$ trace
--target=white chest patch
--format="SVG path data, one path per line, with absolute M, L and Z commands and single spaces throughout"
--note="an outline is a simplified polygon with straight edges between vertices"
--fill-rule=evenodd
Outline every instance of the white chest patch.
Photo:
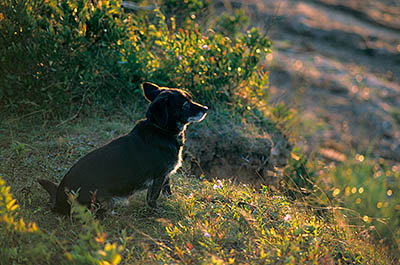
M 178 153 L 178 160 L 174 167 L 167 175 L 168 176 L 175 174 L 178 169 L 182 166 L 182 149 L 184 148 L 180 148 L 179 152 Z

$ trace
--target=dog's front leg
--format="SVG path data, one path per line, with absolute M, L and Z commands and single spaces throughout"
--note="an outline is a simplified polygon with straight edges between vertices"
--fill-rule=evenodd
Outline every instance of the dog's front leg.
M 147 202 L 149 206 L 153 208 L 157 208 L 157 204 L 156 201 L 158 198 L 163 187 L 163 186 L 165 179 L 164 177 L 160 177 L 162 178 L 158 178 L 154 179 L 150 187 L 148 188 L 147 193 Z
M 165 179 L 162 190 L 162 193 L 167 196 L 173 195 L 172 194 L 170 186 L 170 178 L 167 176 Z

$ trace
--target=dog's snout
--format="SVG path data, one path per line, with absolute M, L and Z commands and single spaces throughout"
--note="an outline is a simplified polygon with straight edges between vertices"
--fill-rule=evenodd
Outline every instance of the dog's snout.
M 195 102 L 192 102 L 192 109 L 193 111 L 197 111 L 201 112 L 199 111 L 206 113 L 208 109 L 208 107 Z

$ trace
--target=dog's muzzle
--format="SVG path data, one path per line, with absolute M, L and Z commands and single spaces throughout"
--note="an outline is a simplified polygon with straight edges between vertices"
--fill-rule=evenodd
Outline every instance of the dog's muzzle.
M 188 122 L 199 122 L 203 120 L 206 117 L 208 108 L 207 106 L 203 106 L 199 104 L 193 104 L 196 109 L 195 113 L 196 113 L 195 115 L 191 116 L 188 118 Z

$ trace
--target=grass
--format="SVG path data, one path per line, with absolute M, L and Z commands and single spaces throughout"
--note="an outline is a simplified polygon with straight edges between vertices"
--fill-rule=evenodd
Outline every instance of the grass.
M 49 210 L 47 193 L 34 181 L 38 176 L 59 182 L 70 166 L 79 158 L 91 150 L 104 144 L 113 138 L 130 131 L 136 119 L 144 116 L 140 110 L 137 114 L 106 117 L 95 115 L 63 123 L 45 121 L 35 116 L 2 119 L 0 139 L 0 175 L 11 188 L 11 193 L 19 205 L 15 213 L 5 212 L 17 219 L 22 216 L 26 223 L 33 221 L 41 232 L 13 232 L 10 227 L 4 230 L 6 222 L 0 220 L 0 228 L 4 248 L 10 256 L 1 256 L 0 264 L 54 264 L 54 259 L 63 264 L 253 264 L 391 264 L 384 252 L 369 242 L 368 234 L 355 232 L 338 213 L 332 212 L 322 218 L 298 201 L 290 201 L 278 193 L 271 193 L 266 186 L 260 191 L 255 191 L 250 185 L 234 185 L 230 181 L 216 180 L 210 181 L 190 178 L 181 172 L 172 177 L 173 195 L 169 198 L 160 198 L 159 210 L 152 210 L 145 205 L 145 192 L 137 193 L 131 198 L 129 206 L 117 206 L 114 215 L 108 214 L 101 220 L 94 220 L 92 215 L 80 207 L 76 207 L 72 218 L 58 216 Z M 30 259 L 30 253 L 42 253 L 41 260 Z M 31 242 L 35 242 L 36 250 L 32 252 Z M 31 237 L 29 233 L 40 233 Z
M 335 204 L 351 209 L 346 214 L 351 223 L 368 227 L 369 233 L 374 235 L 379 241 L 392 249 L 394 254 L 398 251 L 400 243 L 399 238 L 400 233 L 399 224 L 399 213 L 400 205 L 397 199 L 399 195 L 400 185 L 400 172 L 396 165 L 390 166 L 382 159 L 374 159 L 371 157 L 356 153 L 352 155 L 343 163 L 329 169 L 324 175 L 326 183 L 331 187 L 329 193 L 331 199 L 335 200 Z

